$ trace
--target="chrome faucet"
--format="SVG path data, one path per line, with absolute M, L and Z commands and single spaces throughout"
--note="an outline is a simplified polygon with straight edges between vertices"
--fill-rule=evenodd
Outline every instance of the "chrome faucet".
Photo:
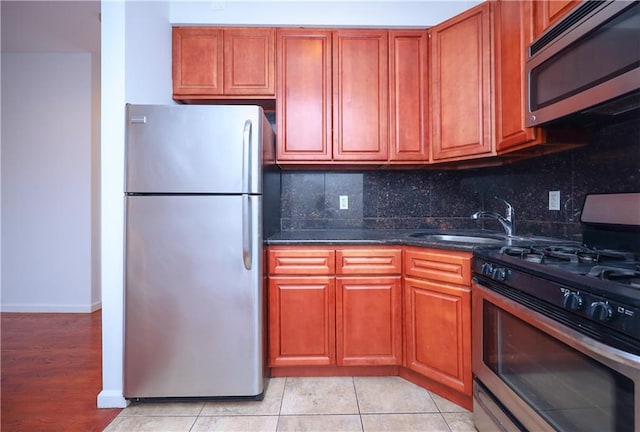
M 503 202 L 506 206 L 505 215 L 504 217 L 498 213 L 485 211 L 478 211 L 471 215 L 471 219 L 477 220 L 480 219 L 495 219 L 501 224 L 505 231 L 508 237 L 515 236 L 516 232 L 515 219 L 515 209 L 510 203 L 503 199 L 496 197 L 494 197 L 498 200 Z

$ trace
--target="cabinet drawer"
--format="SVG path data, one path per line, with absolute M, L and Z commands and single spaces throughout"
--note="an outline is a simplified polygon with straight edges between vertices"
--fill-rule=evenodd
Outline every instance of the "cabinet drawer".
M 404 271 L 405 275 L 438 281 L 446 282 L 461 285 L 470 286 L 471 280 L 471 259 L 472 255 L 470 252 L 450 251 L 446 251 L 435 249 L 427 249 L 405 248 Z
M 303 248 L 275 247 L 269 247 L 269 274 L 288 275 L 331 275 L 335 274 L 335 253 L 333 249 L 307 247 Z
M 348 275 L 395 274 L 400 274 L 402 269 L 401 264 L 401 258 L 402 256 L 400 248 L 387 248 L 378 247 L 374 248 L 344 248 L 336 250 L 336 270 L 338 275 Z

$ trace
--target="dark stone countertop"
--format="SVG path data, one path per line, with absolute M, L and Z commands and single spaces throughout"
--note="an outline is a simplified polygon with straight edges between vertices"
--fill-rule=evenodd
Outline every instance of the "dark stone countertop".
M 334 230 L 302 230 L 282 231 L 266 239 L 265 243 L 270 246 L 283 245 L 383 245 L 404 245 L 466 251 L 472 251 L 477 247 L 514 245 L 514 246 L 545 242 L 558 242 L 558 239 L 553 239 L 541 237 L 518 237 L 508 240 L 503 232 L 475 230 L 449 230 L 427 229 L 397 230 L 338 229 Z M 497 239 L 494 244 L 490 244 L 436 239 L 428 236 L 429 234 L 438 235 L 453 235 L 489 237 Z M 426 233 L 424 237 L 411 236 L 419 233 Z

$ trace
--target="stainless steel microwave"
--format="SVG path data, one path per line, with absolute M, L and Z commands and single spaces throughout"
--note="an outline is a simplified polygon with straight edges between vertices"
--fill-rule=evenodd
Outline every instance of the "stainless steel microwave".
M 617 0 L 613 1 L 585 0 L 564 18 L 548 29 L 529 46 L 526 63 L 527 93 L 527 116 L 525 124 L 529 127 L 542 125 L 549 126 L 556 125 L 589 126 L 593 124 L 611 123 L 618 119 L 623 119 L 636 115 L 640 118 L 640 1 Z

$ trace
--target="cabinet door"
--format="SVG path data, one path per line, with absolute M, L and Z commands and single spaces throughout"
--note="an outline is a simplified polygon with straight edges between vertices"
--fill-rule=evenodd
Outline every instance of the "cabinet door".
M 173 92 L 175 97 L 194 95 L 200 96 L 205 95 L 221 95 L 223 91 L 223 33 L 220 29 L 196 27 L 174 27 L 172 31 L 173 67 Z
M 224 29 L 224 95 L 246 95 L 275 96 L 275 29 L 259 28 L 244 28 L 240 29 Z
M 337 365 L 400 365 L 402 360 L 402 327 L 401 280 L 400 276 L 389 276 L 387 277 L 337 277 L 336 282 L 336 327 Z
M 390 161 L 409 161 L 428 162 L 428 114 L 427 37 L 426 31 L 410 31 L 397 30 L 389 32 L 389 46 L 390 70 L 389 74 L 390 88 Z
M 540 129 L 525 127 L 527 83 L 525 77 L 525 66 L 527 47 L 533 41 L 534 28 L 533 1 L 500 1 L 495 4 L 495 79 L 496 101 L 496 147 L 499 154 L 513 150 L 517 150 L 540 143 Z
M 333 35 L 333 158 L 340 161 L 386 161 L 388 156 L 388 31 L 377 30 L 337 30 Z
M 301 277 L 271 276 L 269 280 L 269 366 L 328 365 L 335 364 L 335 277 Z
M 431 145 L 433 161 L 458 160 L 491 155 L 493 151 L 492 138 L 492 127 L 493 123 L 491 81 L 491 2 L 486 2 L 430 29 L 431 91 L 432 102 L 431 111 Z
M 472 388 L 471 352 L 470 287 L 457 287 L 434 282 L 406 277 L 404 283 L 405 297 L 406 341 L 405 345 L 406 367 L 448 387 L 470 396 Z
M 282 29 L 277 33 L 277 91 L 276 106 L 277 128 L 277 160 L 282 163 L 290 161 L 330 161 L 332 156 L 331 111 L 331 31 Z
M 535 24 L 535 35 L 536 37 L 542 33 L 548 28 L 567 14 L 580 3 L 580 0 L 536 0 L 534 2 L 536 23 Z

